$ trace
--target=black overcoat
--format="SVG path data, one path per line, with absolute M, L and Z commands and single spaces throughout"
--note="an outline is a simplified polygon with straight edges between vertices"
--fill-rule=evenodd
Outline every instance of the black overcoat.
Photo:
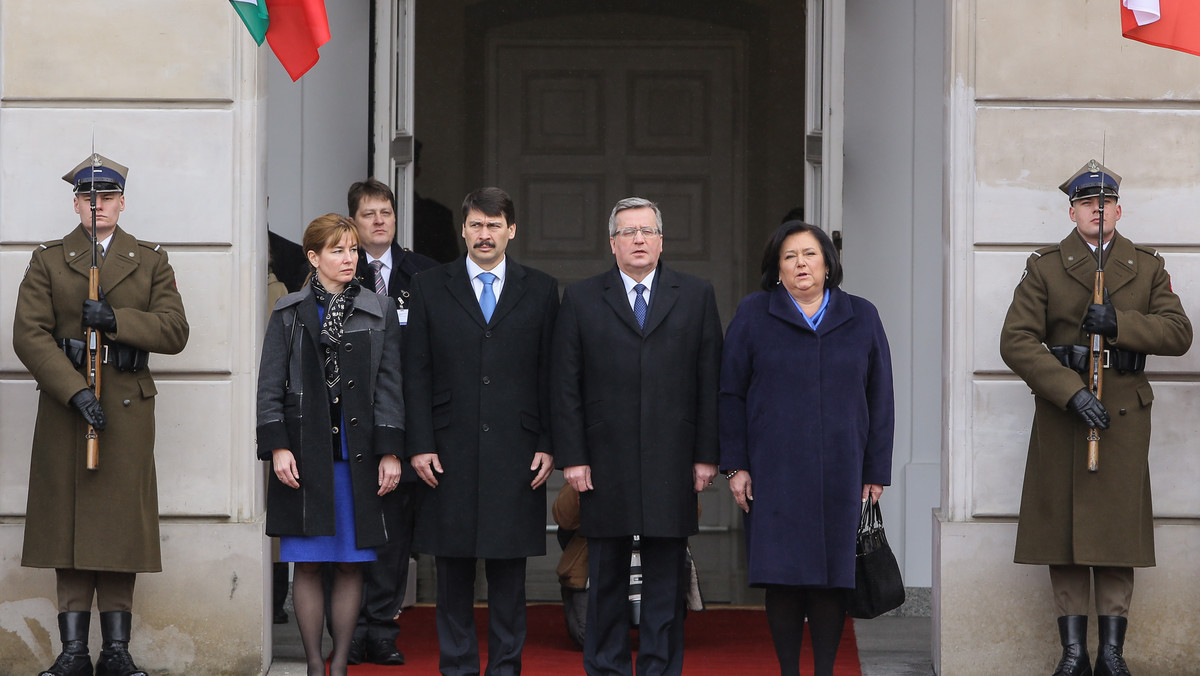
M 423 484 L 413 550 L 445 557 L 516 558 L 545 554 L 546 497 L 544 485 L 535 490 L 529 486 L 537 473 L 530 470 L 535 452 L 552 453 L 547 388 L 551 337 L 558 304 L 557 282 L 549 275 L 507 259 L 505 281 L 490 323 L 483 318 L 463 256 L 455 261 L 421 273 L 413 281 L 411 306 L 405 341 L 405 395 L 408 413 L 407 456 L 436 452 L 444 471 L 435 489 Z
M 318 347 L 320 324 L 316 300 L 310 286 L 279 299 L 266 328 L 258 383 L 257 445 L 259 459 L 269 461 L 275 448 L 288 448 L 295 456 L 300 477 L 299 490 L 283 485 L 269 468 L 266 531 L 271 536 L 334 535 L 333 426 L 323 364 Z M 399 326 L 393 299 L 362 289 L 345 321 L 343 338 L 339 348 L 343 412 L 355 509 L 356 543 L 359 549 L 384 545 L 388 536 L 378 489 L 378 464 L 381 455 L 394 454 L 403 458 L 404 432 Z
M 697 497 L 693 490 L 693 464 L 718 462 L 717 405 L 722 336 L 713 288 L 708 281 L 671 270 L 660 263 L 654 278 L 645 329 L 638 326 L 617 267 L 567 288 L 556 326 L 552 376 L 552 407 L 557 467 L 590 465 L 594 489 L 581 494 L 581 534 L 587 537 L 619 537 L 631 535 L 682 538 L 698 532 Z

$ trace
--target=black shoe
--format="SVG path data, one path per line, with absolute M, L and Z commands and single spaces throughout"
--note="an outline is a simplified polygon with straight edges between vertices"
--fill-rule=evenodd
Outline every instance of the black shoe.
M 397 649 L 394 639 L 381 638 L 372 640 L 368 643 L 367 650 L 367 661 L 375 664 L 384 665 L 401 665 L 405 664 L 405 655 Z
M 1093 676 L 1086 645 L 1087 627 L 1087 615 L 1073 615 L 1059 617 L 1058 621 L 1061 645 L 1063 646 L 1063 655 L 1053 676 Z
M 351 665 L 357 665 L 362 663 L 365 651 L 364 640 L 358 636 L 353 636 L 349 646 L 347 662 Z
M 71 611 L 58 614 L 58 621 L 63 648 L 53 664 L 47 670 L 40 672 L 38 676 L 94 676 L 87 645 L 91 611 Z
M 1126 617 L 1098 615 L 1099 632 L 1100 638 L 1094 676 L 1132 676 L 1123 657 L 1123 647 L 1128 621 Z
M 95 676 L 147 676 L 146 672 L 138 668 L 128 651 L 132 614 L 127 611 L 108 611 L 100 613 L 101 629 L 104 642 L 101 652 L 96 664 Z

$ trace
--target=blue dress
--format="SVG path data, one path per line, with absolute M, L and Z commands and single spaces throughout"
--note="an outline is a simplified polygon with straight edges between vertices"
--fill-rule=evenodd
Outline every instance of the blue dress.
M 287 562 L 368 562 L 377 560 L 374 548 L 361 549 L 356 546 L 355 529 L 355 516 L 349 465 L 347 460 L 349 453 L 345 436 L 342 432 L 344 425 L 344 418 L 338 426 L 337 442 L 341 450 L 340 457 L 334 461 L 334 488 L 335 534 L 330 536 L 280 536 L 280 560 Z M 319 319 L 323 321 L 325 309 L 318 304 Z

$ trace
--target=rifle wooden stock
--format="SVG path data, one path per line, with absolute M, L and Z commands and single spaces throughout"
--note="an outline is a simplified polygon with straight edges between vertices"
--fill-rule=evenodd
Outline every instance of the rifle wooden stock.
M 1104 337 L 1098 333 L 1092 333 L 1090 339 L 1089 390 L 1099 400 L 1102 395 L 1102 383 L 1104 363 Z M 1090 473 L 1098 472 L 1100 437 L 1098 428 L 1091 427 L 1087 437 L 1088 448 L 1087 455 L 1087 468 Z M 1092 303 L 1097 304 L 1104 304 L 1104 271 L 1100 269 L 1096 271 Z
M 87 383 L 99 400 L 101 391 L 101 364 L 102 356 L 101 345 L 102 339 L 100 331 L 89 326 L 86 331 L 85 340 L 87 347 Z M 99 466 L 99 450 L 98 433 L 90 423 L 86 435 L 86 466 L 88 470 L 97 470 Z M 89 300 L 99 300 L 99 268 L 94 264 L 89 270 Z

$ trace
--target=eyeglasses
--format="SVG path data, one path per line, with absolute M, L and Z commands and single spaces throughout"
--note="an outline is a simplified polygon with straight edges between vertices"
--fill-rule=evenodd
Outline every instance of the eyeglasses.
M 634 227 L 628 227 L 616 231 L 612 236 L 628 239 L 634 238 L 636 234 L 640 232 L 644 238 L 649 239 L 656 237 L 661 236 L 662 232 L 659 228 L 644 227 L 640 228 Z

